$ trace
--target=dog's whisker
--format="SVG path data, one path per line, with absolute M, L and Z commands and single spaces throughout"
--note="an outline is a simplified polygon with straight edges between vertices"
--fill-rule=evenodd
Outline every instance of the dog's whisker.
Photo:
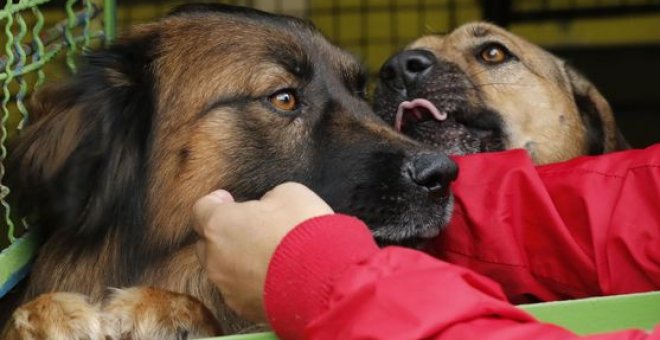
M 468 74 L 468 78 L 471 79 L 472 79 L 479 75 L 488 71 L 490 70 L 488 68 L 484 68 L 484 69 L 478 71 L 470 74 Z

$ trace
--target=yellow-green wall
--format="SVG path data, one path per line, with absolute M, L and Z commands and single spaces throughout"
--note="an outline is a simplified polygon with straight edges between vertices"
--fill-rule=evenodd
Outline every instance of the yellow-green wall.
M 449 31 L 453 26 L 482 18 L 478 0 L 457 0 L 451 10 L 448 0 L 351 0 L 317 1 L 290 0 L 278 2 L 274 0 L 252 1 L 233 1 L 233 3 L 244 4 L 250 3 L 265 10 L 280 11 L 299 16 L 308 16 L 331 40 L 360 57 L 372 71 L 377 70 L 388 56 L 422 34 Z M 655 13 L 604 19 L 586 19 L 513 24 L 509 30 L 545 47 L 558 47 L 570 45 L 607 45 L 660 44 L 660 14 Z M 120 2 L 118 14 L 120 29 L 136 23 L 146 22 L 164 14 L 171 8 L 186 0 L 162 1 L 158 4 L 143 4 L 137 5 Z M 567 8 L 571 4 L 581 7 L 618 4 L 619 0 L 547 0 L 548 8 L 557 9 Z M 515 10 L 536 10 L 542 5 L 540 1 L 514 1 Z M 627 4 L 642 3 L 642 0 L 628 0 Z

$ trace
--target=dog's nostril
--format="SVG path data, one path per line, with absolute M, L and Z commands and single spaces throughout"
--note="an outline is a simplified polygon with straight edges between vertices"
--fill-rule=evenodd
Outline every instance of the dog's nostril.
M 406 62 L 406 63 L 405 67 L 408 72 L 414 73 L 418 73 L 422 72 L 427 69 L 431 66 L 431 62 L 427 59 L 416 55 L 412 55 Z
M 425 50 L 406 50 L 395 55 L 388 60 L 381 68 L 379 75 L 381 81 L 396 89 L 412 89 L 418 86 L 428 72 L 436 62 L 436 59 L 432 52 Z
M 458 171 L 456 164 L 445 155 L 441 153 L 424 153 L 413 158 L 409 173 L 412 181 L 418 185 L 427 189 L 431 193 L 443 197 L 447 195 L 449 190 L 449 183 L 456 179 Z
M 398 63 L 405 82 L 415 82 L 420 80 L 419 78 L 426 74 L 428 70 L 430 70 L 434 64 L 436 59 L 434 55 L 430 51 L 424 50 L 409 50 L 401 53 L 398 57 Z
M 395 78 L 396 76 L 395 69 L 394 71 L 394 66 L 390 63 L 384 65 L 383 66 L 380 71 L 379 75 L 380 79 L 385 81 L 389 81 Z

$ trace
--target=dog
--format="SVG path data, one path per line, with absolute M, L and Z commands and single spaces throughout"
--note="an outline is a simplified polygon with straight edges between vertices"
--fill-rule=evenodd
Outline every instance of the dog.
M 561 161 L 582 155 L 593 155 L 630 148 L 617 127 L 610 106 L 592 83 L 561 59 L 533 44 L 501 28 L 487 23 L 478 22 L 466 24 L 445 35 L 428 35 L 415 40 L 403 51 L 391 57 L 381 68 L 374 96 L 374 110 L 396 129 L 418 140 L 455 155 L 519 148 L 526 149 L 535 163 L 543 164 Z
M 297 181 L 312 188 L 337 211 L 358 216 L 368 224 L 380 244 L 412 244 L 437 235 L 450 218 L 452 198 L 448 187 L 457 174 L 456 165 L 445 155 L 398 133 L 374 114 L 364 95 L 366 72 L 351 55 L 328 42 L 311 24 L 300 19 L 226 5 L 186 5 L 157 22 L 136 27 L 111 47 L 86 56 L 84 65 L 71 80 L 46 88 L 34 96 L 33 117 L 38 117 L 21 135 L 13 150 L 13 182 L 25 212 L 47 237 L 30 274 L 24 301 L 32 301 L 17 310 L 5 331 L 5 338 L 37 338 L 47 333 L 59 338 L 181 338 L 234 333 L 253 328 L 226 308 L 219 293 L 207 279 L 193 252 L 196 237 L 191 227 L 193 202 L 219 187 L 229 190 L 238 201 L 257 199 L 280 182 Z

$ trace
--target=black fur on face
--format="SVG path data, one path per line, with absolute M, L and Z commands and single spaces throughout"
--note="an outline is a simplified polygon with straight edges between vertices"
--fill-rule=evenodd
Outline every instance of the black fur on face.
M 487 106 L 469 77 L 454 63 L 438 58 L 427 52 L 426 56 L 432 62 L 432 66 L 414 82 L 405 82 L 400 80 L 384 79 L 392 76 L 381 70 L 381 78 L 376 88 L 373 103 L 374 111 L 389 124 L 394 126 L 398 107 L 403 102 L 420 98 L 427 99 L 441 112 L 446 113 L 447 119 L 440 122 L 423 112 L 421 118 L 408 120 L 410 115 L 403 115 L 404 122 L 401 132 L 417 140 L 450 154 L 457 155 L 500 150 L 504 150 L 503 124 L 499 114 Z

